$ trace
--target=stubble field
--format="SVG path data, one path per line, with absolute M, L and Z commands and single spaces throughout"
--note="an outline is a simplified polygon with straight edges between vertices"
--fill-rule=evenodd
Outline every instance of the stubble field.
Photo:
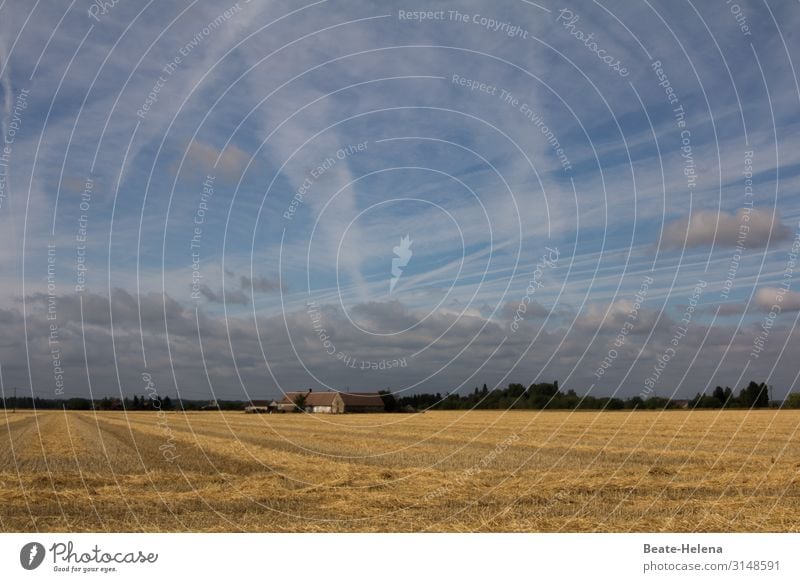
M 0 411 L 0 531 L 516 531 L 800 531 L 800 411 L 536 412 L 433 412 L 415 415 L 246 415 L 242 413 L 153 413 Z

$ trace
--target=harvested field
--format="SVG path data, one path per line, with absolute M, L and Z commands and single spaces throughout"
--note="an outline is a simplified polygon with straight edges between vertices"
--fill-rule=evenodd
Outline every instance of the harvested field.
M 176 413 L 56 412 L 0 412 L 0 531 L 575 531 L 800 531 L 800 411 L 576 412 L 433 412 L 415 415 L 246 415 L 238 412 Z

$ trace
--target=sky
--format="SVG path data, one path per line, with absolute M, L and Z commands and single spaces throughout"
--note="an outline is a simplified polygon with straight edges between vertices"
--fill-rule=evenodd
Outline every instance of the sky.
M 0 273 L 0 374 L 2 393 L 51 397 L 143 395 L 149 384 L 162 396 L 196 399 L 261 399 L 300 389 L 447 393 L 555 380 L 577 394 L 687 398 L 720 385 L 739 389 L 751 379 L 769 383 L 777 400 L 797 389 L 800 223 L 800 87 L 795 66 L 800 8 L 785 2 L 499 2 L 147 2 L 32 2 L 0 1 Z

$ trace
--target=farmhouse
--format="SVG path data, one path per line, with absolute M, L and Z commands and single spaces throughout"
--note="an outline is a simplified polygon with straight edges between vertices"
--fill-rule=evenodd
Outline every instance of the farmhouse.
M 306 392 L 287 392 L 277 404 L 279 410 L 289 412 L 296 410 L 296 402 L 304 397 L 304 411 L 310 413 L 327 413 L 331 414 L 352 413 L 384 412 L 384 403 L 379 393 L 348 393 L 332 391 L 322 392 L 314 392 L 310 390 Z

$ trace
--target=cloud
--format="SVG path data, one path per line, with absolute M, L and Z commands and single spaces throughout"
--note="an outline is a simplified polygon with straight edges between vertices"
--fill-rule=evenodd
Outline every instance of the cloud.
M 230 180 L 239 178 L 250 157 L 245 151 L 233 144 L 229 144 L 224 150 L 220 150 L 209 144 L 196 139 L 191 142 L 184 164 L 184 170 L 196 170 L 213 174 L 217 173 Z M 172 170 L 177 171 L 177 164 Z
M 580 314 L 575 323 L 576 327 L 581 330 L 588 331 L 602 330 L 607 331 L 617 331 L 627 323 L 635 324 L 634 330 L 640 332 L 644 329 L 652 329 L 658 318 L 658 313 L 652 310 L 647 310 L 638 305 L 633 300 L 621 299 L 607 305 L 591 304 Z
M 8 56 L 4 43 L 0 41 L 0 62 L 4 64 L 0 68 L 0 89 L 2 89 L 3 98 L 2 105 L 3 119 L 2 127 L 3 135 L 6 135 L 6 118 L 10 116 L 12 108 L 13 92 L 10 77 L 9 69 L 6 65 Z
M 546 318 L 552 311 L 545 307 L 540 303 L 534 300 L 530 300 L 527 304 L 523 304 L 524 313 L 520 307 L 521 301 L 509 301 L 503 304 L 498 311 L 498 316 L 504 320 L 508 321 L 512 321 L 515 315 L 522 314 L 526 318 Z M 485 308 L 483 311 L 487 311 Z
M 409 310 L 407 306 L 397 300 L 382 302 L 373 301 L 356 304 L 351 311 L 353 319 L 362 327 L 375 332 L 386 333 L 407 328 L 417 323 L 418 316 Z
M 665 225 L 663 235 L 663 244 L 673 248 L 706 246 L 710 245 L 735 247 L 740 243 L 747 248 L 763 248 L 770 240 L 775 241 L 783 240 L 790 236 L 790 229 L 780 221 L 780 213 L 769 209 L 751 209 L 741 208 L 734 214 L 726 211 L 704 210 L 695 211 L 690 215 L 682 217 Z
M 247 305 L 250 301 L 249 296 L 241 290 L 227 290 L 223 293 L 214 291 L 207 285 L 201 285 L 199 291 L 207 300 L 213 303 L 221 303 Z
M 764 311 L 771 311 L 773 306 L 779 305 L 782 312 L 795 311 L 800 311 L 800 292 L 788 290 L 784 288 L 772 287 L 762 287 L 756 292 L 755 299 L 756 305 Z
M 281 284 L 276 280 L 265 277 L 259 277 L 257 276 L 252 278 L 245 276 L 241 276 L 240 279 L 241 288 L 244 290 L 251 289 L 256 292 L 265 293 L 269 293 L 281 290 Z
M 598 384 L 597 393 L 606 395 L 620 386 L 620 395 L 634 395 L 674 336 L 674 325 L 637 324 L 636 332 L 628 335 L 623 346 L 614 345 L 620 329 L 603 324 L 592 342 L 584 327 L 571 327 L 566 322 L 541 331 L 532 347 L 533 333 L 522 330 L 509 336 L 507 326 L 478 317 L 436 312 L 421 322 L 426 313 L 409 308 L 398 302 L 370 303 L 354 306 L 356 313 L 369 316 L 374 327 L 389 331 L 416 321 L 421 323 L 405 333 L 378 337 L 355 328 L 340 305 L 320 304 L 318 321 L 304 308 L 272 316 L 259 316 L 260 342 L 251 317 L 224 316 L 181 305 L 168 295 L 153 292 L 137 296 L 116 288 L 110 298 L 101 295 L 67 296 L 57 298 L 59 351 L 70 395 L 88 395 L 86 374 L 87 359 L 96 396 L 138 391 L 143 367 L 142 348 L 147 352 L 147 370 L 153 373 L 161 394 L 174 395 L 176 391 L 189 398 L 211 398 L 210 383 L 217 398 L 245 398 L 237 373 L 251 397 L 268 397 L 298 386 L 317 385 L 307 372 L 331 386 L 373 389 L 378 386 L 399 390 L 421 381 L 420 388 L 430 391 L 494 382 L 533 381 L 538 377 L 557 378 L 582 393 L 597 380 L 591 375 L 612 347 L 620 354 Z M 693 395 L 702 384 L 733 384 L 738 372 L 733 365 L 717 370 L 717 363 L 728 358 L 735 361 L 750 351 L 753 337 L 732 325 L 716 325 L 709 331 L 700 320 L 693 323 L 659 382 L 659 394 Z M 27 297 L 27 335 L 34 389 L 41 396 L 54 395 L 48 296 L 39 294 Z M 6 386 L 28 386 L 25 346 L 19 339 L 27 336 L 20 309 L 0 309 L 0 359 Z M 752 377 L 765 377 L 776 360 L 783 362 L 770 377 L 777 386 L 789 386 L 796 371 L 789 360 L 777 360 L 784 340 L 797 341 L 800 329 L 777 321 L 764 352 L 749 370 Z M 404 358 L 408 365 L 379 374 L 361 364 Z M 615 324 L 627 310 L 623 301 L 607 307 Z M 264 369 L 265 356 L 278 384 Z M 691 365 L 692 373 L 688 382 L 683 374 Z M 320 328 L 331 343 L 322 343 Z M 699 350 L 704 356 L 694 361 Z
M 710 305 L 697 310 L 705 314 L 712 314 L 717 313 L 719 317 L 741 317 L 747 310 L 747 306 L 743 303 L 724 303 L 720 304 Z

